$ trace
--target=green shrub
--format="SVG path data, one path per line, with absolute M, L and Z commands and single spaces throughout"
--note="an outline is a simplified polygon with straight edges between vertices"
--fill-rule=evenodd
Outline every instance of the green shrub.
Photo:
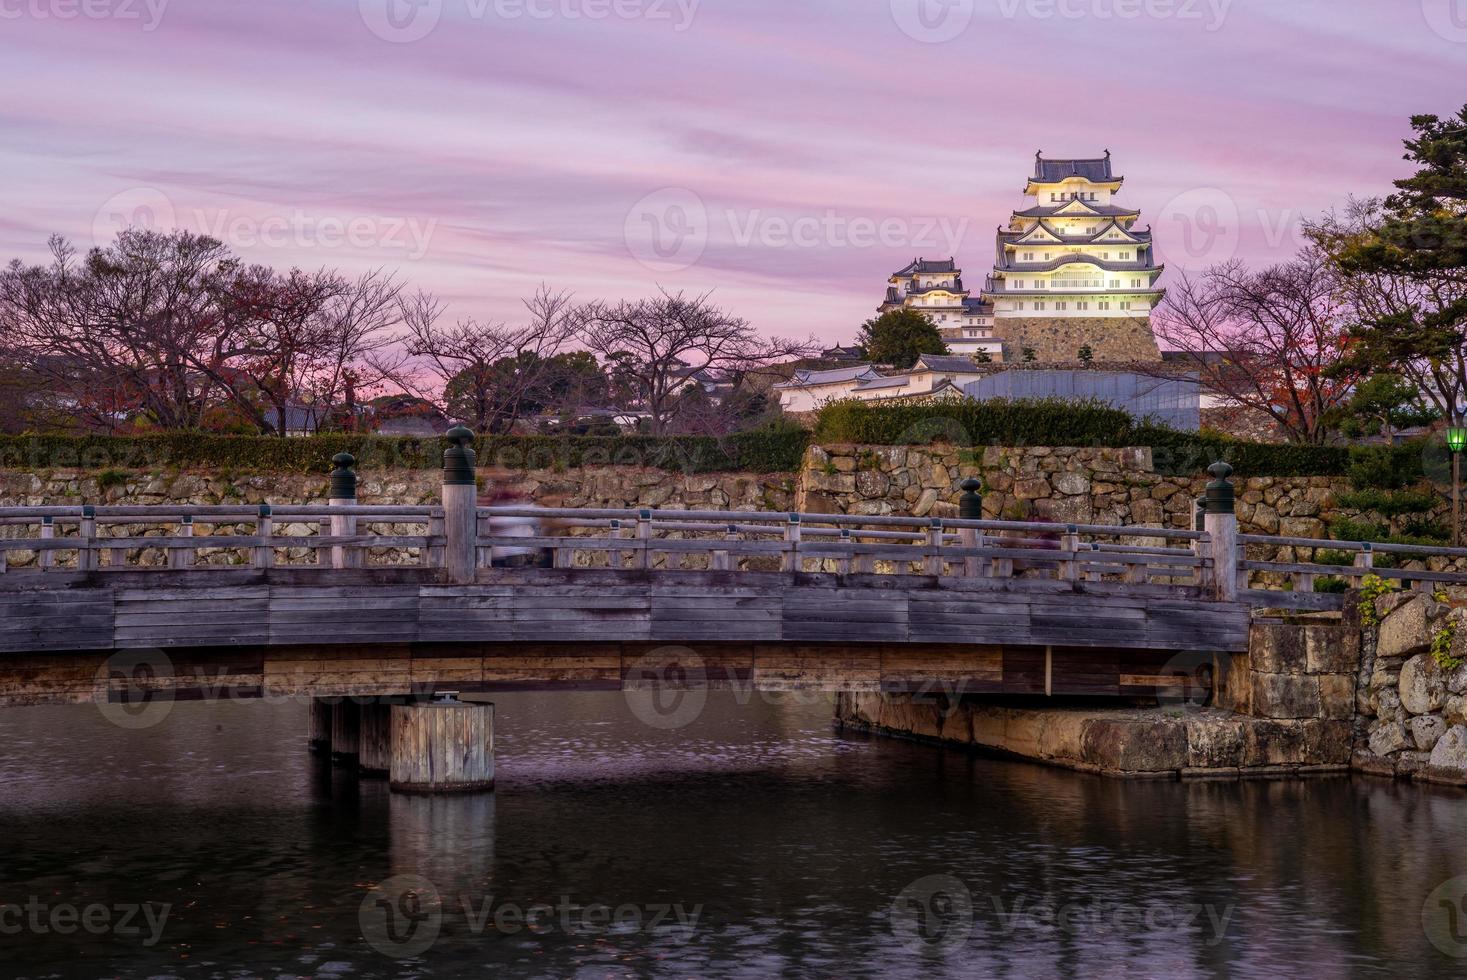
M 828 404 L 820 411 L 815 426 L 816 441 L 885 445 L 948 443 L 956 445 L 1057 446 L 1125 446 L 1134 426 L 1129 413 L 1095 402 L 996 399 L 981 401 L 884 406 L 849 399 Z
M 1340 494 L 1336 500 L 1341 507 L 1377 513 L 1389 518 L 1410 514 L 1427 513 L 1434 509 L 1438 501 L 1437 495 L 1421 490 L 1408 490 L 1388 491 L 1375 488 L 1369 488 Z
M 0 436 L 0 468 L 36 470 L 66 468 L 112 471 L 117 470 L 206 468 L 250 472 L 328 472 L 332 455 L 345 451 L 356 455 L 360 471 L 394 468 L 431 469 L 439 467 L 447 444 L 441 439 L 332 434 L 292 439 L 171 433 L 131 437 Z M 481 466 L 558 469 L 603 465 L 642 466 L 680 472 L 750 471 L 759 472 L 796 472 L 809 442 L 809 432 L 795 428 L 771 428 L 722 437 L 586 436 L 513 436 L 480 438 L 475 444 Z
M 1348 591 L 1349 587 L 1348 581 L 1339 577 L 1328 576 L 1316 579 L 1313 590 L 1317 593 L 1342 594 Z
M 885 406 L 856 401 L 833 402 L 821 410 L 815 426 L 816 441 L 893 445 L 944 442 L 961 446 L 1008 446 L 1151 447 L 1155 471 L 1164 475 L 1193 475 L 1220 459 L 1228 461 L 1239 475 L 1302 476 L 1343 474 L 1349 466 L 1349 453 L 1344 448 L 1250 443 L 1213 433 L 1187 433 L 1148 423 L 1138 423 L 1126 412 L 1098 402 L 998 399 L 918 405 Z
M 1350 459 L 1347 474 L 1353 486 L 1358 490 L 1372 489 L 1397 490 L 1415 485 L 1423 479 L 1423 448 L 1419 440 L 1391 446 L 1352 447 L 1349 452 Z

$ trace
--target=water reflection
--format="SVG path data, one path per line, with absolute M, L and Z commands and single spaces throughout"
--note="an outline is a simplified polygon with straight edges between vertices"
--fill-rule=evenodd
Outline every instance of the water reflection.
M 391 795 L 382 781 L 359 780 L 306 754 L 304 707 L 296 703 L 178 704 L 159 727 L 123 732 L 87 706 L 0 711 L 1 901 L 39 910 L 1 938 L 10 975 L 215 975 L 469 976 L 498 969 L 528 976 L 1276 976 L 1459 976 L 1461 965 L 1426 941 L 1420 909 L 1433 887 L 1467 871 L 1467 796 L 1459 792 L 1339 778 L 1280 783 L 1121 782 L 831 731 L 828 703 L 715 694 L 688 728 L 664 731 L 641 723 L 618 694 L 500 695 L 497 793 L 450 799 Z M 112 925 L 99 932 L 51 928 L 56 908 L 105 906 Z M 125 909 L 166 909 L 160 933 L 117 934 Z

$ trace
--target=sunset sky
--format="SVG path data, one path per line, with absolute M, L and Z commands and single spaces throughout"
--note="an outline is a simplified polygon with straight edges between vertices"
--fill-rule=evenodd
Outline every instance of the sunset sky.
M 446 298 L 456 314 L 514 320 L 522 298 L 543 280 L 588 299 L 637 296 L 657 287 L 709 290 L 765 333 L 847 341 L 874 310 L 889 274 L 915 256 L 958 258 L 975 290 L 992 261 L 994 229 L 1019 202 L 1034 156 L 1096 156 L 1109 147 L 1126 182 L 1121 201 L 1142 209 L 1172 270 L 1237 256 L 1262 262 L 1293 251 L 1298 220 L 1388 188 L 1405 171 L 1400 144 L 1412 113 L 1452 114 L 1467 101 L 1467 0 L 97 0 L 0 0 L 0 257 L 40 261 L 52 231 L 89 246 L 134 219 L 222 236 L 247 258 L 279 266 L 388 267 Z

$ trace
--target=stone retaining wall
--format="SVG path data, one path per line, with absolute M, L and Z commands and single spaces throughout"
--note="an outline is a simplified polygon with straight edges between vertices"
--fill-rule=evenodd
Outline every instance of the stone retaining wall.
M 1431 782 L 1467 785 L 1467 627 L 1467 609 L 1425 595 L 1399 592 L 1381 596 L 1372 603 L 1379 630 L 1367 630 L 1357 688 L 1360 733 L 1353 765 L 1361 771 Z M 1449 645 L 1443 641 L 1445 667 L 1431 651 L 1434 638 L 1451 633 Z

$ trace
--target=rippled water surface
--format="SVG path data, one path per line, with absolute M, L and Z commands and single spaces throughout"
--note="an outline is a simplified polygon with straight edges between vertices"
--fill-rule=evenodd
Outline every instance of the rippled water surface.
M 91 707 L 8 709 L 0 713 L 0 974 L 16 976 L 230 976 L 1105 977 L 1464 976 L 1467 966 L 1429 942 L 1421 914 L 1435 888 L 1467 872 L 1467 794 L 1346 778 L 1280 783 L 1122 782 L 832 731 L 829 706 L 714 695 L 692 725 L 671 731 L 645 726 L 616 694 L 499 695 L 497 791 L 468 798 L 402 797 L 322 763 L 304 751 L 305 707 L 298 703 L 177 704 L 159 726 L 131 732 L 114 726 Z

